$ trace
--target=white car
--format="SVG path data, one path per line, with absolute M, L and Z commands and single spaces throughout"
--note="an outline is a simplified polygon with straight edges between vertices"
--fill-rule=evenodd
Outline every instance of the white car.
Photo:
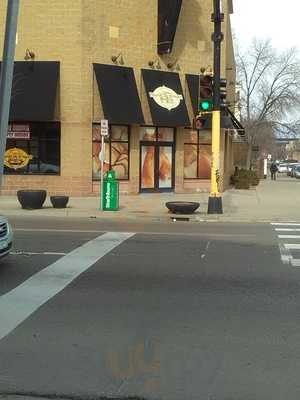
M 0 216 L 0 258 L 1 258 L 8 255 L 12 246 L 13 238 L 13 234 L 12 229 L 6 218 L 2 216 Z
M 281 173 L 286 173 L 288 170 L 288 164 L 286 163 L 280 163 L 278 166 L 278 172 Z

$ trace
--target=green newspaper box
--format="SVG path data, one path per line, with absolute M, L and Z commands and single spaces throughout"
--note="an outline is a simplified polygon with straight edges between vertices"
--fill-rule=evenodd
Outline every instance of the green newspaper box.
M 118 211 L 119 209 L 119 183 L 116 179 L 115 175 L 115 171 L 111 170 L 109 171 L 108 171 L 104 179 L 103 185 L 102 196 L 103 211 Z

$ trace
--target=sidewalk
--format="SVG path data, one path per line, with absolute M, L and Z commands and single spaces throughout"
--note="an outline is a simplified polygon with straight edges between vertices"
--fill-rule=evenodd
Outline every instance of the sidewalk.
M 300 180 L 280 176 L 276 182 L 268 180 L 261 181 L 258 187 L 248 190 L 239 190 L 231 189 L 223 194 L 223 215 L 207 215 L 208 193 L 190 194 L 156 194 L 122 195 L 120 199 L 120 210 L 116 212 L 100 212 L 99 207 L 99 198 L 92 197 L 86 198 L 70 198 L 67 209 L 54 209 L 48 198 L 43 208 L 39 210 L 22 210 L 16 197 L 4 196 L 0 198 L 0 213 L 8 216 L 78 217 L 120 220 L 169 221 L 173 218 L 179 219 L 185 217 L 194 222 L 210 221 L 257 222 L 285 222 L 300 221 Z M 166 201 L 184 201 L 200 201 L 200 207 L 195 214 L 187 216 L 179 215 L 175 216 L 169 213 L 165 206 Z

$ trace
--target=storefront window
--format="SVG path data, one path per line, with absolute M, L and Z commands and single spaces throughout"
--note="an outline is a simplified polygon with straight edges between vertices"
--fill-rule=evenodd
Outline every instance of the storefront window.
M 10 125 L 8 135 L 4 163 L 4 174 L 29 174 L 52 175 L 60 175 L 60 123 L 42 123 L 14 124 Z
M 117 179 L 122 180 L 129 180 L 129 126 L 110 126 L 110 132 L 109 136 L 105 138 L 105 150 L 104 173 L 111 169 L 115 171 Z M 101 150 L 101 128 L 99 124 L 93 124 L 93 180 L 100 180 L 101 164 L 99 157 Z
M 211 179 L 211 153 L 212 155 L 210 133 L 199 131 L 186 130 L 185 134 L 184 155 L 184 179 Z
M 140 141 L 147 142 L 147 141 L 156 142 L 156 141 L 163 142 L 168 142 L 173 143 L 174 141 L 174 128 L 158 127 L 159 128 L 149 127 L 141 127 L 140 130 Z

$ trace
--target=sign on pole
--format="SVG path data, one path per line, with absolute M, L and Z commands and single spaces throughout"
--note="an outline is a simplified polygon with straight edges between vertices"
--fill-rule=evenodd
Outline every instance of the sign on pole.
M 104 136 L 108 136 L 109 132 L 108 120 L 103 120 L 105 119 L 101 120 L 101 135 Z
M 100 193 L 100 199 L 101 209 L 103 212 L 103 203 L 102 196 L 104 180 L 104 175 L 103 168 L 104 170 L 105 152 L 105 146 L 104 137 L 109 135 L 109 127 L 108 120 L 103 119 L 102 121 L 101 119 L 101 151 L 99 155 L 99 158 L 101 162 L 100 181 L 101 182 Z

